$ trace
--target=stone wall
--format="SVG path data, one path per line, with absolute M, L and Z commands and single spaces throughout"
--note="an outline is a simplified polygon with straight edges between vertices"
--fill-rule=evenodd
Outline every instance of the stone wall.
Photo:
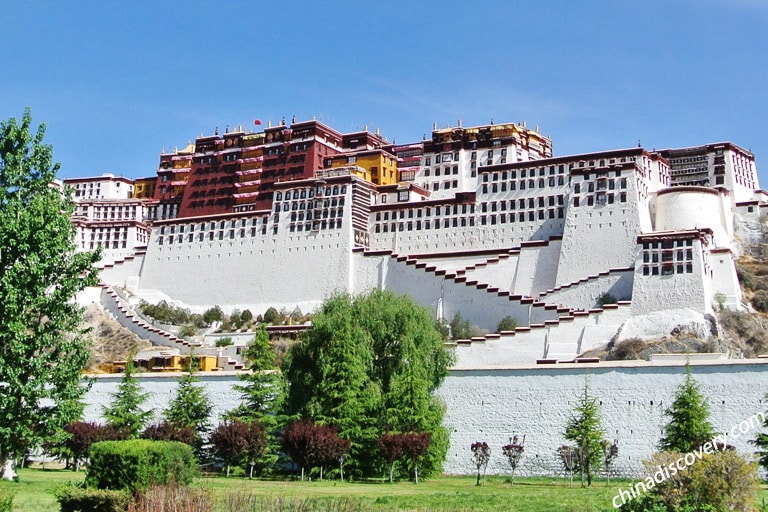
M 623 475 L 638 475 L 641 471 L 641 461 L 655 451 L 665 420 L 663 412 L 671 403 L 674 392 L 685 378 L 685 368 L 680 363 L 615 362 L 594 364 L 563 364 L 502 369 L 465 369 L 452 371 L 438 392 L 447 407 L 444 423 L 451 433 L 451 443 L 443 469 L 449 474 L 473 473 L 470 446 L 474 441 L 487 441 L 493 449 L 488 474 L 504 474 L 508 469 L 501 448 L 514 433 L 526 433 L 525 451 L 520 474 L 557 474 L 561 471 L 555 450 L 564 443 L 563 432 L 587 378 L 590 382 L 591 394 L 599 400 L 607 438 L 618 439 L 619 451 L 615 469 Z M 766 407 L 764 395 L 768 389 L 768 362 L 760 359 L 722 362 L 704 362 L 693 365 L 693 373 L 709 403 L 712 423 L 718 431 L 727 431 Z M 239 382 L 235 373 L 221 372 L 200 375 L 214 404 L 211 419 L 216 424 L 224 412 L 237 406 L 239 397 L 232 387 Z M 151 394 L 146 406 L 159 416 L 174 395 L 179 375 L 146 374 L 138 377 L 143 389 Z M 85 420 L 100 421 L 103 406 L 108 404 L 121 379 L 121 375 L 99 375 L 86 398 Z M 754 448 L 747 442 L 755 437 L 756 429 L 738 438 L 729 437 L 729 441 L 742 453 L 752 453 Z

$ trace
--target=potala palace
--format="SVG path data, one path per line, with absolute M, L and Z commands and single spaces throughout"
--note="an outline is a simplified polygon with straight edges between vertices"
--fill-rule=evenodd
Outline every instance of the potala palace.
M 310 311 L 336 290 L 355 294 L 379 287 L 411 295 L 443 319 L 458 314 L 492 333 L 506 315 L 518 320 L 517 329 L 457 342 L 457 369 L 568 361 L 617 337 L 662 335 L 681 325 L 707 330 L 707 316 L 716 308 L 744 309 L 734 261 L 744 250 L 762 241 L 761 217 L 768 195 L 760 189 L 753 154 L 729 142 L 660 150 L 637 147 L 554 158 L 551 139 L 523 124 L 436 128 L 422 141 L 399 145 L 369 130 L 343 134 L 318 121 L 293 121 L 250 132 L 241 129 L 199 138 L 181 150 L 161 154 L 156 176 L 132 180 L 111 175 L 64 180 L 74 188 L 78 247 L 87 250 L 102 246 L 101 277 L 109 306 L 124 313 L 141 299 L 153 302 L 165 299 L 199 312 L 215 305 L 262 313 L 270 306 Z M 146 325 L 148 338 L 159 335 Z

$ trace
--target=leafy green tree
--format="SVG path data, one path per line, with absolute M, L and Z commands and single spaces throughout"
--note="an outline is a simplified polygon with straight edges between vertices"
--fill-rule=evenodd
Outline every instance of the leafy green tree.
M 31 114 L 27 108 L 20 122 L 13 118 L 0 124 L 0 418 L 0 478 L 15 478 L 15 460 L 28 450 L 62 435 L 64 426 L 78 418 L 83 410 L 81 400 L 87 389 L 81 382 L 81 372 L 89 360 L 89 343 L 79 325 L 83 311 L 73 299 L 78 292 L 98 281 L 94 263 L 100 258 L 96 252 L 76 252 L 74 227 L 69 220 L 74 208 L 69 191 L 52 186 L 60 165 L 52 162 L 52 147 L 43 143 L 45 125 L 41 124 L 33 135 Z
M 275 307 L 270 307 L 265 311 L 263 318 L 264 322 L 271 324 L 275 324 L 282 323 L 282 319 L 280 314 Z
M 222 310 L 219 305 L 215 305 L 215 306 L 207 310 L 203 314 L 203 320 L 206 324 L 210 325 L 214 322 L 223 320 L 224 315 Z
M 141 407 L 150 394 L 143 392 L 140 384 L 135 376 L 135 369 L 131 355 L 128 359 L 123 377 L 116 393 L 112 395 L 112 399 L 109 405 L 103 408 L 103 415 L 108 425 L 118 430 L 124 431 L 130 438 L 137 438 L 153 415 L 152 411 L 144 411 Z
M 162 415 L 165 421 L 178 427 L 188 427 L 194 430 L 198 441 L 197 448 L 201 448 L 202 442 L 210 429 L 210 413 L 212 404 L 204 388 L 200 383 L 200 379 L 196 375 L 197 368 L 193 357 L 193 361 L 179 381 L 175 395 Z
M 270 343 L 269 336 L 265 328 L 262 324 L 258 329 L 253 340 L 249 343 L 244 352 L 244 357 L 249 366 L 250 373 L 240 375 L 241 384 L 234 386 L 235 390 L 240 393 L 242 404 L 226 414 L 226 418 L 232 420 L 236 419 L 245 422 L 258 421 L 266 430 L 268 437 L 268 443 L 258 462 L 263 466 L 271 465 L 277 461 L 280 447 L 279 432 L 285 424 L 285 417 L 279 413 L 285 396 L 285 380 L 277 365 L 277 359 Z
M 302 342 L 292 347 L 284 364 L 289 390 L 286 405 L 286 413 L 337 427 L 340 437 L 352 441 L 349 462 L 353 473 L 368 475 L 376 474 L 375 462 L 379 453 L 378 438 L 387 426 L 399 432 L 414 431 L 429 433 L 431 438 L 427 454 L 419 458 L 424 474 L 439 471 L 447 449 L 448 433 L 441 425 L 445 408 L 434 395 L 452 363 L 452 354 L 447 348 L 428 311 L 407 297 L 379 290 L 357 297 L 341 294 L 330 297 L 313 317 L 312 327 L 305 335 Z
M 517 320 L 516 320 L 510 316 L 506 316 L 498 323 L 497 327 L 496 332 L 509 331 L 513 331 L 517 328 L 518 324 Z
M 686 365 L 686 379 L 676 391 L 672 405 L 665 411 L 665 415 L 669 417 L 669 421 L 664 427 L 664 436 L 660 439 L 659 448 L 663 451 L 674 451 L 686 453 L 695 449 L 713 438 L 714 432 L 709 420 L 709 409 L 697 383 L 693 378 L 690 365 Z
M 599 407 L 596 398 L 589 395 L 589 382 L 585 381 L 583 394 L 577 402 L 574 412 L 567 424 L 564 438 L 575 443 L 577 468 L 581 475 L 581 482 L 582 488 L 586 484 L 591 487 L 593 473 L 599 471 L 603 457 L 602 443 L 604 434 L 601 423 Z
M 457 312 L 453 317 L 450 323 L 450 330 L 452 339 L 456 340 L 461 339 L 467 339 L 471 337 L 471 325 L 469 321 L 463 318 L 460 312 Z

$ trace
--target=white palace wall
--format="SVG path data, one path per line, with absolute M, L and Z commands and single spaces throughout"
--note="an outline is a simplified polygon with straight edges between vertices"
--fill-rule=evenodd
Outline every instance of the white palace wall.
M 675 391 L 685 378 L 685 368 L 680 365 L 640 362 L 604 363 L 596 364 L 564 364 L 530 367 L 452 370 L 437 393 L 447 406 L 444 424 L 450 433 L 450 446 L 444 466 L 446 474 L 473 474 L 470 446 L 474 441 L 487 441 L 492 449 L 488 473 L 505 474 L 509 470 L 500 450 L 513 433 L 526 433 L 525 451 L 519 474 L 560 474 L 561 470 L 555 451 L 562 444 L 565 425 L 588 377 L 592 396 L 599 400 L 606 437 L 619 440 L 619 453 L 615 468 L 621 474 L 637 476 L 641 471 L 641 461 L 655 451 L 665 420 L 663 412 L 670 404 Z M 767 410 L 764 396 L 768 386 L 768 364 L 761 359 L 693 364 L 692 372 L 708 402 L 713 426 L 719 431 L 726 431 L 758 412 Z M 232 387 L 240 381 L 232 372 L 199 374 L 213 405 L 210 418 L 215 425 L 223 414 L 239 404 L 239 397 Z M 138 379 L 142 388 L 151 395 L 144 408 L 155 411 L 156 420 L 176 391 L 179 375 L 159 374 L 139 374 Z M 121 375 L 97 375 L 93 386 L 86 396 L 85 421 L 102 421 L 103 406 L 108 405 L 121 379 Z M 748 454 L 754 452 L 748 441 L 756 435 L 754 430 L 739 438 L 729 437 L 728 441 L 741 453 Z
M 465 474 L 473 472 L 470 445 L 477 441 L 487 441 L 493 454 L 487 471 L 491 474 L 508 474 L 508 466 L 500 450 L 514 433 L 525 433 L 526 439 L 521 474 L 560 474 L 562 470 L 556 454 L 557 448 L 566 442 L 563 436 L 565 425 L 588 377 L 591 395 L 599 400 L 606 437 L 618 439 L 619 453 L 615 468 L 622 474 L 637 476 L 642 472 L 641 462 L 655 451 L 666 419 L 662 412 L 671 404 L 674 392 L 685 379 L 684 367 L 641 362 L 624 364 L 554 365 L 545 367 L 489 370 L 454 370 L 437 392 L 448 406 L 444 423 L 451 433 L 451 442 L 444 469 L 447 474 Z M 764 395 L 768 387 L 768 365 L 761 360 L 693 365 L 693 374 L 709 404 L 712 424 L 717 431 L 727 431 L 752 415 L 766 410 Z M 755 450 L 747 441 L 753 439 L 756 431 L 739 438 L 729 436 L 728 442 L 747 455 Z
M 642 216 L 648 215 L 640 209 L 643 181 L 631 171 L 623 171 L 614 181 L 625 180 L 626 188 L 616 188 L 626 195 L 626 202 L 617 201 L 611 204 L 587 206 L 582 195 L 579 206 L 573 205 L 576 198 L 572 197 L 566 212 L 566 221 L 562 243 L 562 249 L 557 274 L 556 285 L 561 286 L 611 268 L 625 268 L 633 265 L 638 253 L 636 238 L 642 231 Z M 581 187 L 586 187 L 590 182 L 580 181 Z

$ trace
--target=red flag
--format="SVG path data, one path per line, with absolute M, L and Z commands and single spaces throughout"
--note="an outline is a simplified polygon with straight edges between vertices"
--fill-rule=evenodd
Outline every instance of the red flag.
M 254 124 L 257 125 L 261 125 L 262 123 L 263 122 L 259 119 L 255 119 Z

